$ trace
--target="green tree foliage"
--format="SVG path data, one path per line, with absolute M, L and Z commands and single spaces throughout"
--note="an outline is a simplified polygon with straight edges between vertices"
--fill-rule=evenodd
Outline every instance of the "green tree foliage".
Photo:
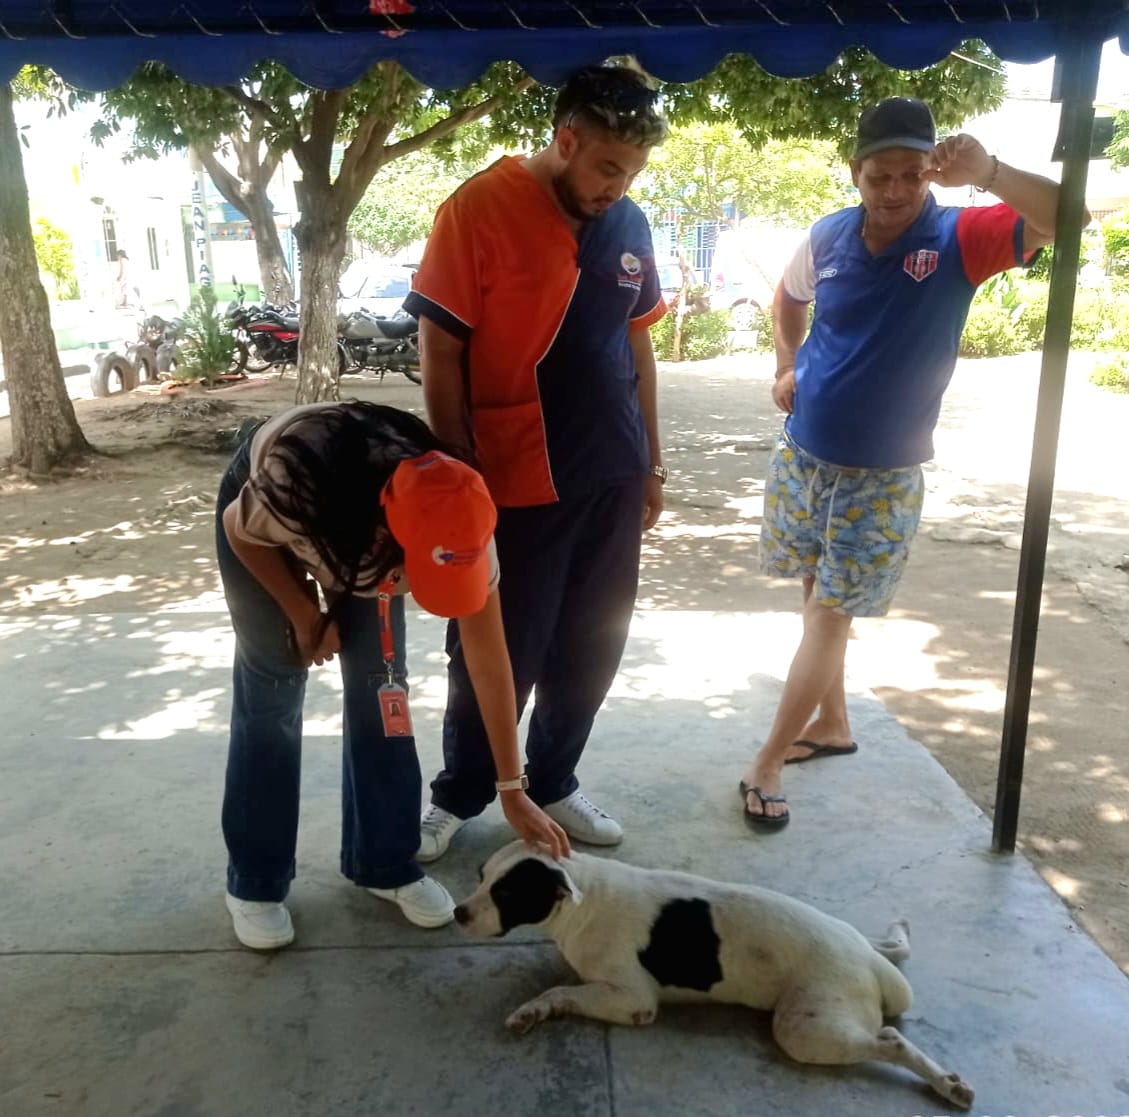
M 733 124 L 695 124 L 675 127 L 666 143 L 652 155 L 650 162 L 633 189 L 636 199 L 660 209 L 681 208 L 687 225 L 699 220 L 726 221 L 726 206 L 733 205 L 742 217 L 752 216 L 790 227 L 806 226 L 819 217 L 850 202 L 850 178 L 845 164 L 830 141 L 811 140 L 789 143 L 770 139 L 756 152 Z
M 941 133 L 958 129 L 968 117 L 997 108 L 1003 101 L 1005 81 L 999 61 L 983 43 L 971 40 L 938 64 L 916 72 L 891 69 L 862 48 L 849 48 L 822 74 L 803 80 L 779 78 L 766 72 L 751 57 L 730 54 L 709 75 L 691 84 L 663 86 L 673 121 L 700 120 L 726 121 L 738 128 L 755 150 L 769 140 L 823 139 L 834 143 L 845 158 L 852 150 L 858 116 L 863 109 L 890 95 L 915 96 L 930 104 Z
M 1101 233 L 1104 247 L 1105 267 L 1106 274 L 1125 275 L 1129 270 L 1129 213 L 1121 212 L 1111 215 L 1101 222 Z
M 1129 111 L 1121 110 L 1114 114 L 1114 133 L 1110 144 L 1106 151 L 1106 155 L 1109 159 L 1112 168 L 1123 168 L 1129 165 Z
M 74 261 L 73 244 L 69 234 L 43 217 L 38 217 L 35 222 L 33 237 L 36 257 L 41 271 L 51 279 L 54 285 L 56 299 L 74 299 L 79 297 L 79 287 Z
M 446 159 L 436 152 L 419 151 L 381 167 L 348 221 L 349 234 L 368 248 L 383 255 L 391 256 L 428 236 L 437 207 L 477 168 L 456 160 Z

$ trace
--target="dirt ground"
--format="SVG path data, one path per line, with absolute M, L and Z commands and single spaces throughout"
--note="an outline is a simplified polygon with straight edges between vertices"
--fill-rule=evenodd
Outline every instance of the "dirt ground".
M 1069 373 L 1020 819 L 1020 847 L 1102 948 L 1129 974 L 1129 697 L 1129 497 L 1124 448 L 1129 422 L 1129 399 L 1098 391 L 1085 381 L 1092 359 L 1080 353 Z M 872 690 L 989 816 L 993 810 L 1025 492 L 1039 368 L 1037 355 L 961 363 L 942 414 L 923 525 L 903 588 L 889 618 L 857 624 L 848 662 L 850 691 Z M 0 613 L 184 609 L 219 598 L 211 541 L 213 496 L 236 428 L 243 419 L 277 411 L 293 401 L 293 376 L 257 379 L 224 391 L 167 398 L 151 392 L 75 403 L 84 432 L 101 452 L 67 476 L 42 482 L 0 473 Z M 793 612 L 799 595 L 795 584 L 766 580 L 756 570 L 756 546 L 765 463 L 780 421 L 767 395 L 771 364 L 761 356 L 733 356 L 714 362 L 661 368 L 665 453 L 671 470 L 665 517 L 646 543 L 639 608 Z M 346 377 L 343 395 L 421 409 L 420 389 L 398 376 L 384 381 Z M 869 802 L 846 804 L 863 825 L 883 809 L 881 786 Z M 767 726 L 732 727 L 748 737 L 751 756 Z M 0 418 L 0 461 L 10 452 L 10 421 Z M 781 678 L 793 652 L 780 648 Z

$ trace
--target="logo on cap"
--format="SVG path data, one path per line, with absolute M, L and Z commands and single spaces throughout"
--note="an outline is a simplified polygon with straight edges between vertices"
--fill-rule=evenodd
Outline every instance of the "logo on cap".
M 441 545 L 434 548 L 431 555 L 433 561 L 437 566 L 458 565 L 467 565 L 476 561 L 482 552 L 478 550 L 468 549 L 460 551 L 452 550 Z
M 936 250 L 922 250 L 907 254 L 903 263 L 903 270 L 917 282 L 920 282 L 935 272 L 938 264 L 939 254 Z

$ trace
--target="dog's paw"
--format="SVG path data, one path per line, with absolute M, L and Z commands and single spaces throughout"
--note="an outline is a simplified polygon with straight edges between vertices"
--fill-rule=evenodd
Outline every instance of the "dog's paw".
M 973 1089 L 969 1086 L 956 1074 L 949 1074 L 944 1076 L 943 1083 L 943 1088 L 939 1088 L 939 1092 L 948 1100 L 958 1107 L 966 1110 L 971 1108 L 975 1097 Z
M 545 1005 L 536 1001 L 530 1001 L 515 1010 L 506 1020 L 506 1028 L 518 1034 L 526 1034 L 549 1017 L 549 1013 Z

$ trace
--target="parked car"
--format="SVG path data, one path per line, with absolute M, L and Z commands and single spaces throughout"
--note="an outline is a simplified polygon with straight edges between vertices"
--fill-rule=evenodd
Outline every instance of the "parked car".
M 385 267 L 371 270 L 365 267 L 363 260 L 347 269 L 339 282 L 338 314 L 343 316 L 361 309 L 381 317 L 394 317 L 401 313 L 403 301 L 410 292 L 414 266 L 402 265 L 390 270 Z
M 677 259 L 670 257 L 656 257 L 656 269 L 658 273 L 661 291 L 664 299 L 669 307 L 674 307 L 681 294 L 683 279 L 682 271 Z M 705 278 L 701 271 L 692 268 L 691 287 L 700 288 L 705 286 Z M 694 299 L 695 304 L 691 308 L 692 312 L 708 309 L 708 305 L 700 299 Z
M 783 229 L 766 226 L 754 226 L 747 223 L 738 228 L 723 231 L 718 237 L 711 269 L 709 300 L 711 310 L 725 309 L 731 312 L 734 328 L 738 330 L 752 330 L 759 311 L 771 308 L 774 291 L 803 234 L 803 230 Z

